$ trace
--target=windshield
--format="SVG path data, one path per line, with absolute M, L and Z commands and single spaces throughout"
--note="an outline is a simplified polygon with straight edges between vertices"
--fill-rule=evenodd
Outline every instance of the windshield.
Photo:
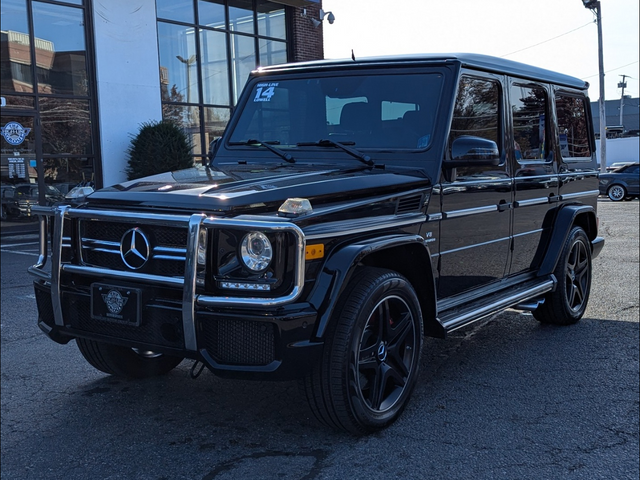
M 242 111 L 229 140 L 230 144 L 245 142 L 253 138 L 283 148 L 294 147 L 298 144 L 309 144 L 324 139 L 354 146 L 358 149 L 422 149 L 428 147 L 431 141 L 443 80 L 442 74 L 356 74 L 317 78 L 278 79 L 273 81 L 259 81 L 253 84 L 250 96 Z

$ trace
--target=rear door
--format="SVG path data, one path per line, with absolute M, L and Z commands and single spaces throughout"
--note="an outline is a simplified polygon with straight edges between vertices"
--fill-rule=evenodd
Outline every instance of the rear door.
M 547 85 L 515 79 L 509 81 L 510 127 L 513 137 L 513 145 L 509 145 L 508 154 L 514 171 L 513 250 L 509 274 L 516 274 L 532 271 L 542 251 L 541 243 L 545 229 L 551 229 L 550 222 L 545 220 L 552 209 L 558 206 L 558 185 L 557 164 L 554 160 L 553 149 L 549 146 L 554 137 L 550 132 L 550 91 Z

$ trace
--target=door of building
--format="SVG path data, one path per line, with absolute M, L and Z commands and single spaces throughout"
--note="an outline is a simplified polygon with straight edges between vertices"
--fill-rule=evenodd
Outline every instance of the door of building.
M 7 113 L 4 108 L 0 116 L 1 135 L 0 144 L 0 160 L 2 215 L 2 220 L 18 220 L 35 219 L 31 210 L 33 206 L 39 204 L 44 205 L 57 201 L 51 193 L 46 191 L 44 184 L 41 180 L 41 166 L 38 161 L 37 128 L 36 113 Z

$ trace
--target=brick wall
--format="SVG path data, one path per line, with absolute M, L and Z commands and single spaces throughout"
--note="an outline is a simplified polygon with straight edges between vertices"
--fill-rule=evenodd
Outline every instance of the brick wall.
M 323 27 L 326 20 L 316 28 L 309 19 L 302 16 L 304 9 L 299 7 L 292 8 L 293 13 L 292 32 L 293 30 L 292 52 L 293 58 L 290 60 L 295 62 L 324 59 L 323 38 Z M 321 5 L 306 7 L 307 17 L 318 19 Z

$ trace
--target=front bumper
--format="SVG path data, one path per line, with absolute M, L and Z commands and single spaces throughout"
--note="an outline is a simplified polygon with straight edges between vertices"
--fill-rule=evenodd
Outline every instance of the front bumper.
M 219 376 L 240 378 L 289 379 L 302 376 L 310 370 L 322 354 L 322 344 L 310 341 L 316 320 L 316 312 L 306 304 L 298 304 L 279 311 L 258 313 L 236 309 L 198 309 L 195 313 L 196 349 L 185 349 L 181 304 L 151 297 L 143 306 L 143 316 L 139 326 L 130 326 L 96 320 L 91 317 L 91 292 L 85 288 L 63 289 L 61 303 L 63 315 L 63 325 L 56 325 L 51 298 L 51 286 L 40 280 L 35 280 L 34 286 L 38 312 L 38 326 L 49 338 L 58 343 L 65 344 L 74 338 L 80 337 L 108 343 L 202 361 L 212 371 Z
M 295 225 L 287 222 L 270 222 L 251 220 L 212 219 L 200 214 L 188 216 L 164 215 L 138 215 L 123 213 L 71 209 L 66 205 L 43 210 L 47 215 L 40 214 L 40 260 L 28 271 L 36 278 L 34 284 L 39 316 L 38 325 L 54 342 L 65 343 L 77 337 L 200 360 L 215 373 L 224 376 L 284 379 L 304 375 L 322 354 L 322 344 L 312 340 L 317 314 L 309 304 L 298 301 L 304 282 L 304 236 Z M 225 297 L 207 296 L 196 292 L 196 264 L 200 229 L 229 224 L 265 229 L 283 229 L 296 235 L 298 256 L 293 288 L 288 294 L 277 298 Z M 141 222 L 170 226 L 181 226 L 188 229 L 184 275 L 180 278 L 106 269 L 63 261 L 63 245 L 75 240 L 63 237 L 64 220 L 73 217 L 91 219 L 107 218 L 137 224 Z M 92 286 L 96 283 L 105 283 L 118 287 L 134 288 L 140 291 L 140 319 L 137 326 L 96 319 L 92 314 Z M 51 262 L 47 257 L 47 234 L 51 231 Z M 54 219 L 52 230 L 48 220 L 51 215 Z M 47 263 L 51 264 L 51 273 L 46 272 Z

